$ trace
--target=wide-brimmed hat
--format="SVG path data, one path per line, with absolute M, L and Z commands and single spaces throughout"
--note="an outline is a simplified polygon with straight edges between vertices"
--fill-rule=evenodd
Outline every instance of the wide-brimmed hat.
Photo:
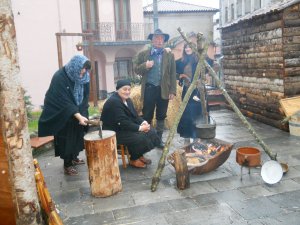
M 153 36 L 156 35 L 163 35 L 164 37 L 164 42 L 167 42 L 169 39 L 169 34 L 164 33 L 160 30 L 162 29 L 157 29 L 154 31 L 155 32 L 148 35 L 148 39 L 152 40 Z

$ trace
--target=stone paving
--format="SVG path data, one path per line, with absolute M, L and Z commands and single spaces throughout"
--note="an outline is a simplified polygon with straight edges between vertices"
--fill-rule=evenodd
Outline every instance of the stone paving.
M 216 138 L 235 144 L 230 156 L 224 164 L 212 172 L 201 175 L 191 175 L 190 179 L 191 183 L 190 188 L 185 190 L 178 190 L 176 186 L 176 178 L 174 169 L 168 162 L 162 175 L 160 184 L 155 192 L 150 191 L 151 181 L 162 151 L 156 148 L 146 155 L 152 159 L 152 164 L 145 169 L 137 169 L 130 167 L 123 169 L 120 158 L 119 162 L 123 191 L 113 196 L 105 198 L 95 198 L 90 193 L 90 187 L 88 179 L 87 165 L 78 166 L 81 175 L 72 177 L 63 175 L 63 160 L 54 157 L 54 151 L 50 150 L 37 156 L 52 197 L 65 224 L 92 225 L 110 224 L 115 225 L 119 224 L 166 225 L 233 224 L 241 225 L 246 224 L 263 224 L 274 225 L 281 224 L 292 225 L 300 224 L 300 137 L 293 136 L 288 133 L 250 119 L 248 120 L 274 153 L 278 153 L 278 160 L 289 163 L 289 170 L 278 183 L 271 185 L 265 183 L 260 176 L 260 168 L 251 168 L 249 175 L 247 169 L 243 169 L 243 176 L 241 181 L 241 168 L 235 161 L 236 149 L 240 146 L 251 146 L 258 147 L 262 152 L 262 163 L 267 162 L 269 158 L 238 118 L 236 114 L 229 110 L 223 109 L 215 111 L 211 111 L 211 116 L 217 121 Z M 183 145 L 183 139 L 176 135 L 170 149 L 170 153 Z M 165 132 L 164 136 L 165 140 L 169 132 Z M 84 151 L 80 156 L 85 158 Z

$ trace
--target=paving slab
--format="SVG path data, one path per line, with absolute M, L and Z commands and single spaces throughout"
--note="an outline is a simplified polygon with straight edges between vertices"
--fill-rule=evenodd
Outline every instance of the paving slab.
M 232 111 L 225 109 L 210 112 L 217 123 L 216 137 L 222 140 L 233 144 L 233 148 L 227 161 L 215 170 L 203 175 L 190 175 L 190 188 L 183 190 L 177 190 L 175 169 L 167 161 L 156 192 L 150 192 L 152 180 L 162 153 L 158 148 L 146 154 L 153 161 L 146 169 L 138 169 L 130 167 L 123 169 L 121 158 L 118 159 L 123 190 L 115 195 L 104 198 L 98 198 L 91 195 L 87 165 L 78 166 L 79 176 L 66 176 L 63 171 L 63 161 L 55 156 L 52 149 L 37 155 L 37 158 L 44 175 L 46 183 L 64 224 L 97 225 L 105 224 L 115 225 L 124 224 L 151 225 L 156 224 L 160 225 L 239 224 L 263 225 L 292 224 L 299 224 L 300 218 L 300 137 L 295 137 L 286 132 L 250 119 L 249 121 L 273 152 L 277 153 L 279 161 L 288 162 L 289 170 L 277 184 L 269 185 L 264 182 L 260 175 L 261 167 L 251 168 L 248 175 L 248 168 L 243 168 L 242 173 L 240 165 L 236 163 L 236 148 L 244 146 L 251 146 L 260 148 L 262 164 L 270 159 L 239 119 Z M 177 133 L 171 143 L 169 154 L 183 146 L 184 141 Z M 168 130 L 163 135 L 164 140 L 168 139 Z M 81 158 L 86 159 L 84 151 L 79 154 Z
M 121 195 L 118 194 L 116 195 L 104 198 L 93 198 L 93 206 L 95 213 L 97 213 L 107 211 L 111 211 L 117 209 L 122 209 L 130 207 L 135 206 L 135 203 L 131 195 L 132 194 L 125 194 Z
M 152 203 L 164 202 L 170 200 L 174 199 L 183 198 L 179 193 L 177 189 L 173 187 L 169 187 L 165 188 L 160 188 L 155 191 L 156 192 L 151 192 L 150 189 L 143 191 L 136 192 L 132 194 L 132 196 L 136 205 L 142 205 Z
M 244 218 L 245 220 L 249 220 L 257 218 L 266 217 L 271 217 L 283 212 L 279 204 L 274 204 L 274 202 L 270 200 L 266 197 L 258 197 L 260 198 L 247 199 L 249 200 L 241 201 L 234 201 L 228 202 L 231 208 Z
M 257 197 L 273 195 L 274 193 L 271 191 L 270 191 L 261 185 L 257 185 L 253 186 L 247 187 L 242 187 L 238 189 L 248 198 L 257 198 Z
M 279 194 L 267 197 L 271 200 L 271 201 L 279 205 L 283 208 L 289 209 L 291 211 L 300 211 L 300 191 L 298 190 L 296 191 L 292 191 Z M 300 222 L 300 217 L 299 220 Z
M 116 220 L 125 219 L 135 218 L 154 217 L 155 215 L 167 213 L 173 211 L 174 211 L 171 206 L 168 202 L 159 202 L 157 203 L 152 203 L 150 204 L 137 206 L 128 208 L 113 210 L 113 213 Z
M 213 224 L 217 225 L 222 224 L 247 224 L 245 220 L 239 215 L 234 211 L 232 210 L 230 206 L 224 203 L 222 204 L 218 204 L 213 207 L 206 206 L 188 210 L 187 211 L 172 213 L 168 213 L 166 216 L 168 223 L 174 225 L 180 225 L 185 224 L 189 225 L 204 224 Z

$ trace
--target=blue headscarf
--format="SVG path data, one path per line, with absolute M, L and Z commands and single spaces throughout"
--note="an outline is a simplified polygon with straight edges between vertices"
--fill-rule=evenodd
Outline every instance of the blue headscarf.
M 75 83 L 73 93 L 77 105 L 81 105 L 83 98 L 84 84 L 88 83 L 90 81 L 90 77 L 88 72 L 85 73 L 81 79 L 80 77 L 80 73 L 83 68 L 84 63 L 89 60 L 88 58 L 82 55 L 75 55 L 65 66 L 65 70 L 66 72 L 68 77 Z

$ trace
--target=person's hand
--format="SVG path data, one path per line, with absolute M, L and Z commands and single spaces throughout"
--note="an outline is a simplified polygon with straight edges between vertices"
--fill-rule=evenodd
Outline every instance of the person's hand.
M 168 54 L 169 53 L 172 51 L 171 48 L 167 47 L 165 48 L 164 48 Z
M 147 60 L 146 63 L 146 68 L 149 69 L 153 67 L 154 63 L 154 61 L 152 60 Z
M 173 100 L 175 96 L 174 94 L 169 94 L 169 100 Z
M 142 125 L 148 125 L 148 123 L 145 119 L 141 124 Z
M 146 124 L 141 124 L 139 130 L 140 131 L 147 133 L 150 129 L 150 125 L 148 123 Z
M 81 113 L 77 113 L 74 115 L 79 122 L 80 125 L 86 126 L 87 124 L 88 119 L 80 114 Z
M 199 97 L 195 95 L 194 97 L 193 95 L 193 100 L 199 102 L 201 101 Z

